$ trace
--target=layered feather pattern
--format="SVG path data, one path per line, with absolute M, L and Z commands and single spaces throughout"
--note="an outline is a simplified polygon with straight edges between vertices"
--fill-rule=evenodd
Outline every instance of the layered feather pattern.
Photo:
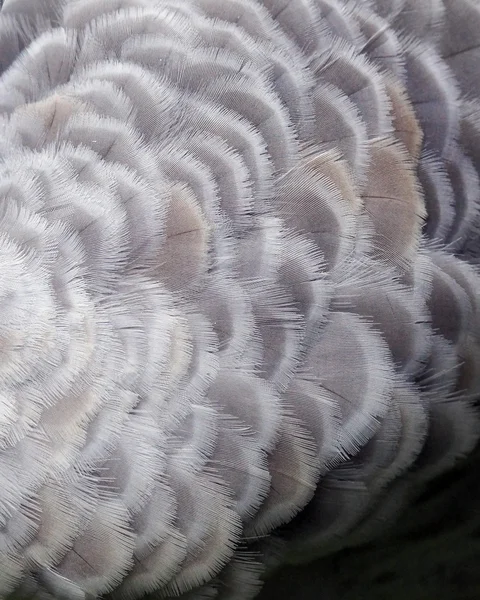
M 477 404 L 480 393 L 480 82 L 480 3 L 469 0 L 3 0 L 0 13 L 0 596 L 48 600 L 164 598 L 246 600 L 258 595 L 263 577 L 279 566 L 311 560 L 370 542 L 402 520 L 406 509 L 437 479 L 475 451 L 480 434 Z

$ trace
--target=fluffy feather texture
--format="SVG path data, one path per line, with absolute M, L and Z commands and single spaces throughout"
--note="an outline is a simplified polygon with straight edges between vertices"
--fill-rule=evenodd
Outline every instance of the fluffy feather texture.
M 408 507 L 429 500 L 430 485 L 470 456 L 470 470 L 477 465 L 480 334 L 480 135 L 479 86 L 480 3 L 471 0 L 3 0 L 0 11 L 0 595 L 35 599 L 162 598 L 245 600 L 256 596 L 269 569 L 320 557 L 329 566 L 349 548 L 359 548 L 397 527 L 411 535 L 435 521 L 426 508 L 413 516 Z M 436 490 L 433 512 L 446 513 L 454 495 Z M 471 499 L 462 518 L 466 536 L 475 529 L 475 517 Z M 342 566 L 332 580 L 351 588 Z M 468 469 L 456 482 L 460 490 L 470 478 Z M 384 589 L 375 563 L 376 583 Z

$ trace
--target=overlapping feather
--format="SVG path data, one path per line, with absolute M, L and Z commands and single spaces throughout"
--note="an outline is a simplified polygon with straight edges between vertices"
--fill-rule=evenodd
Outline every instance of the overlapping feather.
M 410 1 L 282 0 L 64 0 L 6 0 L 0 4 L 0 340 L 2 351 L 0 370 L 0 597 L 19 592 L 29 598 L 194 598 L 253 599 L 265 568 L 332 553 L 368 541 L 431 481 L 472 452 L 478 440 L 479 273 L 480 175 L 477 73 L 479 4 L 473 0 Z

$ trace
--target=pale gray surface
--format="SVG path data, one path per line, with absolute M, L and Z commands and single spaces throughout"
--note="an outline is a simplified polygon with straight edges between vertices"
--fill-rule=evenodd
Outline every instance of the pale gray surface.
M 245 600 L 258 593 L 264 573 L 279 565 L 322 559 L 299 574 L 299 587 L 319 588 L 308 569 L 323 577 L 322 594 L 340 598 L 395 596 L 399 580 L 409 599 L 475 593 L 478 582 L 466 573 L 478 555 L 476 457 L 456 476 L 451 471 L 477 447 L 480 431 L 477 403 L 480 387 L 480 129 L 479 76 L 480 3 L 471 0 L 6 0 L 0 8 L 0 597 L 89 599 L 106 595 L 128 600 L 152 593 L 154 598 Z M 452 512 L 461 517 L 461 524 L 451 525 Z M 290 591 L 298 586 L 287 573 Z

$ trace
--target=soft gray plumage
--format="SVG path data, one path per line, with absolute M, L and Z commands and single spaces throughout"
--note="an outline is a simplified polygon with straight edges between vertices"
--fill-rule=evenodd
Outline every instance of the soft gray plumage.
M 478 484 L 472 474 L 478 465 L 480 370 L 480 68 L 480 2 L 467 0 L 3 0 L 0 13 L 0 595 L 34 599 L 161 598 L 244 600 L 257 596 L 263 579 L 284 565 L 318 559 L 323 579 L 311 597 L 329 599 L 327 584 L 361 598 L 354 572 L 372 595 L 385 589 L 379 560 L 361 548 L 392 530 L 421 537 L 462 496 L 460 550 L 467 561 L 478 553 Z M 480 586 L 464 576 L 461 586 L 473 599 Z M 435 482 L 451 472 L 458 474 L 446 492 Z M 269 592 L 307 598 L 306 590 Z M 446 521 L 445 547 L 453 530 Z M 386 570 L 393 559 L 384 551 Z

